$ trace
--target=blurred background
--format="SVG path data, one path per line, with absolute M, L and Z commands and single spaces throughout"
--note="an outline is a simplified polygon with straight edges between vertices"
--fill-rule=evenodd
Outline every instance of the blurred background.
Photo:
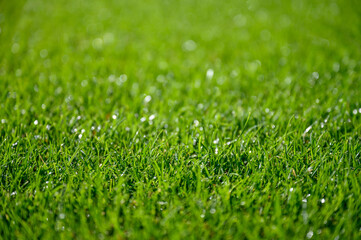
M 47 107 L 63 105 L 80 112 L 97 115 L 101 112 L 110 112 L 120 108 L 126 111 L 141 111 L 139 105 L 148 95 L 163 105 L 154 106 L 158 112 L 176 111 L 180 107 L 215 103 L 217 107 L 226 110 L 231 103 L 242 112 L 252 111 L 257 113 L 257 108 L 271 106 L 286 112 L 304 111 L 317 101 L 323 103 L 326 108 L 332 106 L 341 98 L 355 104 L 359 96 L 359 76 L 355 73 L 360 69 L 361 23 L 361 4 L 355 0 L 287 1 L 277 0 L 265 1 L 255 0 L 239 1 L 235 0 L 215 1 L 204 0 L 166 1 L 155 0 L 133 1 L 62 1 L 21 0 L 12 2 L 0 1 L 0 58 L 1 97 L 5 99 L 18 94 L 12 104 L 1 104 L 9 116 L 14 109 L 28 109 L 35 112 Z M 320 90 L 328 94 L 317 95 Z

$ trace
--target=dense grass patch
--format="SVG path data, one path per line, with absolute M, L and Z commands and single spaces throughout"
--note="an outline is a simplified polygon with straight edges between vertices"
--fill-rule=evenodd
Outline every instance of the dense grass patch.
M 361 239 L 361 5 L 357 0 L 311 1 L 240 1 L 176 0 L 118 1 L 0 1 L 0 236 L 5 239 L 68 239 L 262 239 Z

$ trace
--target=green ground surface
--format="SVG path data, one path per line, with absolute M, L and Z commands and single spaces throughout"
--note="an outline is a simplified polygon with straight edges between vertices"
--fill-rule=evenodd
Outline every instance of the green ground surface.
M 133 1 L 3 1 L 0 5 L 0 237 L 6 239 L 247 239 L 361 239 L 361 4 L 358 0 L 318 1 L 239 1 L 161 0 Z

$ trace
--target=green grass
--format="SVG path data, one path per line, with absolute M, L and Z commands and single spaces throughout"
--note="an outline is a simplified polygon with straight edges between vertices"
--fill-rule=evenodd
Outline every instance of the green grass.
M 361 239 L 361 4 L 358 0 L 256 1 L 159 0 L 135 1 L 58 1 L 0 1 L 0 238 L 9 239 L 305 239 Z

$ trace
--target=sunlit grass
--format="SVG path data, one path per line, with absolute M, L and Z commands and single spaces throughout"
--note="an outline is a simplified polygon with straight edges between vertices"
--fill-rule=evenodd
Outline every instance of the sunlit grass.
M 361 5 L 356 1 L 234 1 L 159 1 L 45 1 L 0 1 L 0 236 L 5 239 L 62 238 L 97 239 L 307 239 L 361 239 L 361 77 L 360 73 L 361 39 Z

